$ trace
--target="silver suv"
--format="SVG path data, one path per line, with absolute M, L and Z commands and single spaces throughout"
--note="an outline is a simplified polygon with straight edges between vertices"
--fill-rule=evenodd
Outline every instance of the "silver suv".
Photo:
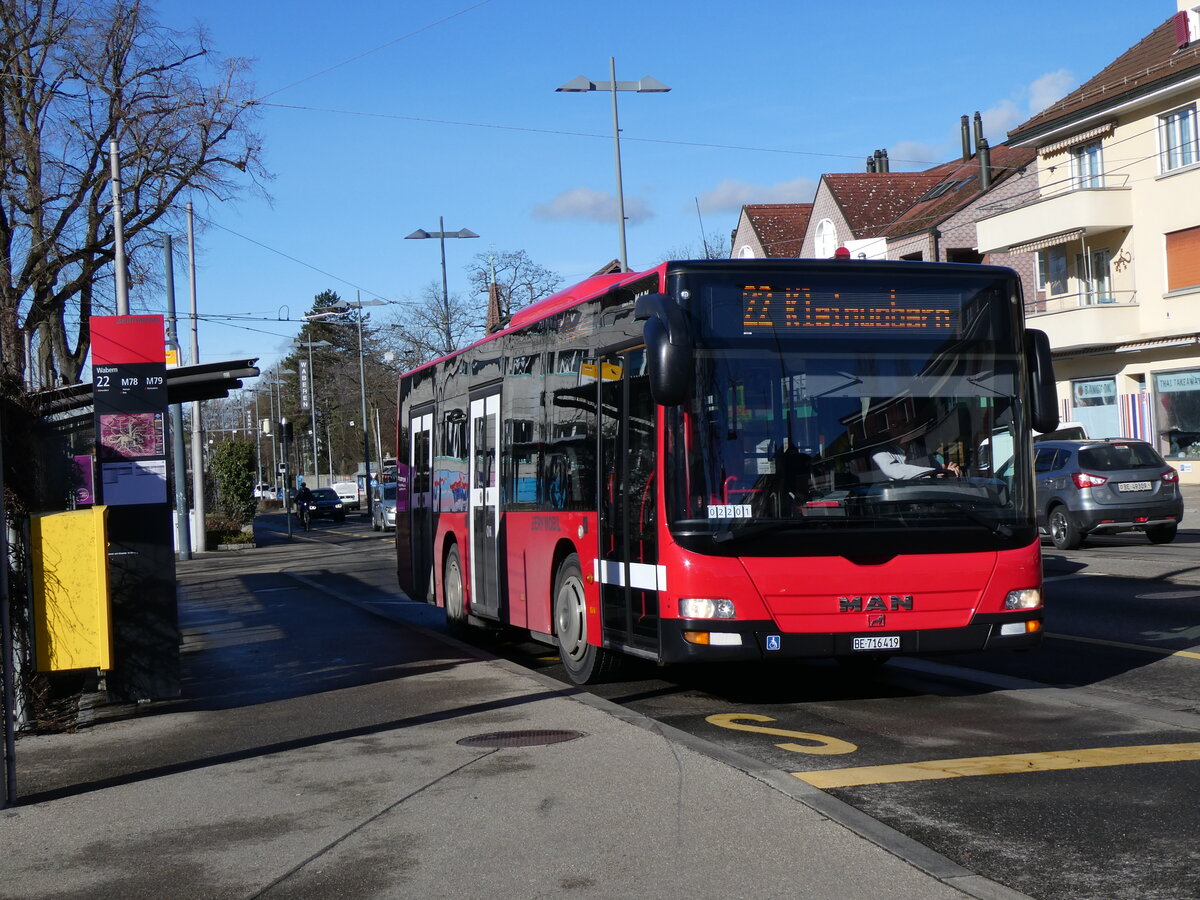
M 1100 440 L 1053 440 L 1036 443 L 1034 463 L 1039 530 L 1048 534 L 1057 548 L 1065 550 L 1079 548 L 1089 534 L 1144 531 L 1152 543 L 1166 543 L 1174 540 L 1184 509 L 1177 471 L 1168 465 L 1150 443 L 1117 438 Z

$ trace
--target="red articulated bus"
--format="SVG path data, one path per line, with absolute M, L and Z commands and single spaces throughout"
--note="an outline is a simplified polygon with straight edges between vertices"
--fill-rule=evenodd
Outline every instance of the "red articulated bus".
M 1035 646 L 1041 638 L 1042 584 L 1030 459 L 1031 432 L 1052 430 L 1058 419 L 1047 337 L 1024 327 L 1019 279 L 1010 269 L 960 264 L 757 259 L 666 262 L 647 272 L 598 275 L 517 312 L 503 330 L 400 376 L 397 555 L 399 582 L 409 596 L 443 606 L 450 627 L 510 625 L 557 646 L 570 677 L 579 683 L 603 679 L 626 654 L 663 664 L 821 657 L 857 659 Z

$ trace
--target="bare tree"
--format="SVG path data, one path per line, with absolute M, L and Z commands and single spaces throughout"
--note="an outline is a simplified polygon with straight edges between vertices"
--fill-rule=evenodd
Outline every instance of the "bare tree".
M 419 299 L 407 301 L 397 320 L 392 326 L 400 346 L 399 358 L 410 364 L 417 364 L 451 352 L 482 336 L 486 308 L 486 297 L 469 300 L 456 293 L 443 296 L 440 285 L 431 281 L 424 289 Z
M 262 165 L 260 139 L 253 129 L 254 109 L 245 60 L 216 61 L 201 31 L 178 33 L 157 24 L 144 0 L 0 0 L 0 313 L 0 335 L 5 369 L 22 376 L 32 361 L 26 359 L 21 332 L 35 337 L 40 372 L 58 372 L 65 380 L 76 381 L 90 347 L 89 316 L 110 310 L 112 267 L 115 256 L 108 148 L 113 139 L 120 147 L 124 236 L 134 286 L 146 276 L 138 267 L 142 249 L 156 242 L 167 227 L 179 228 L 180 202 L 189 195 L 225 200 L 247 187 L 260 190 L 268 175 Z
M 558 275 L 533 262 L 524 250 L 476 254 L 467 270 L 473 290 L 486 295 L 492 282 L 496 283 L 500 322 L 507 322 L 515 310 L 544 298 L 555 292 L 564 280 Z
M 699 243 L 688 242 L 669 248 L 662 256 L 662 260 L 717 259 L 725 259 L 730 257 L 731 248 L 730 235 L 722 232 L 710 232 L 702 236 Z

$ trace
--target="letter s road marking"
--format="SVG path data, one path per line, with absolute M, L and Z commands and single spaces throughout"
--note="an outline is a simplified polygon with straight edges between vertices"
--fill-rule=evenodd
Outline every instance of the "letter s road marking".
M 747 720 L 757 722 L 772 722 L 777 720 L 763 715 L 744 713 L 727 713 L 708 716 L 706 721 L 723 728 L 783 737 L 789 737 L 814 742 L 816 746 L 791 743 L 781 743 L 776 746 L 787 751 L 815 755 L 835 755 L 855 752 L 858 748 L 854 744 L 834 738 L 816 734 L 745 724 L 738 720 Z

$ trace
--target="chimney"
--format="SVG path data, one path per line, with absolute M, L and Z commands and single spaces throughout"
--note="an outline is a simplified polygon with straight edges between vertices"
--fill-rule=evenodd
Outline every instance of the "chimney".
M 493 281 L 488 285 L 488 299 L 485 328 L 488 335 L 500 330 L 504 326 L 501 319 L 499 286 Z
M 974 115 L 974 139 L 977 153 L 984 139 L 982 120 L 980 112 L 976 111 Z
M 990 148 L 988 142 L 985 138 L 980 138 L 978 145 L 978 153 L 980 169 L 980 191 L 986 191 L 990 185 L 991 179 L 991 171 Z
M 877 170 L 875 156 L 868 156 L 866 159 L 866 173 L 875 173 Z
M 969 122 L 969 116 L 965 114 L 961 116 L 962 161 L 965 162 L 969 161 L 972 155 Z
M 890 162 L 888 158 L 888 153 L 886 148 L 879 152 L 881 153 L 880 159 L 881 169 L 884 173 L 890 173 Z

